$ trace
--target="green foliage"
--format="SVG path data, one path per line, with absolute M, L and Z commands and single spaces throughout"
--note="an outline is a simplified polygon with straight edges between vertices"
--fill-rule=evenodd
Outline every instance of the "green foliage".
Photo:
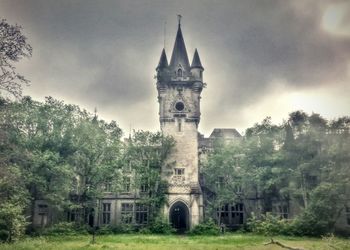
M 96 199 L 101 196 L 103 183 L 111 180 L 118 182 L 120 174 L 119 172 L 122 146 L 121 139 L 122 132 L 114 121 L 108 123 L 74 105 L 68 105 L 51 97 L 47 97 L 44 103 L 34 101 L 29 97 L 25 97 L 19 101 L 15 102 L 3 100 L 0 107 L 0 165 L 5 167 L 0 169 L 0 197 L 20 205 L 33 215 L 34 211 L 34 199 L 45 199 L 53 209 L 60 210 L 72 207 L 79 207 L 84 210 L 91 210 L 96 204 Z M 68 198 L 73 193 L 76 197 L 73 205 Z M 30 197 L 31 204 L 27 202 Z
M 234 204 L 238 202 L 244 202 L 246 198 L 259 197 L 261 206 L 262 218 L 256 225 L 251 220 L 250 223 L 256 232 L 267 234 L 292 234 L 317 236 L 334 232 L 336 222 L 348 201 L 350 186 L 350 117 L 343 117 L 333 121 L 327 121 L 318 114 L 309 115 L 301 111 L 290 113 L 288 121 L 280 126 L 273 125 L 269 116 L 260 123 L 246 130 L 246 136 L 241 140 L 237 139 L 232 143 L 223 142 L 216 145 L 206 161 L 202 170 L 209 199 L 206 213 L 210 216 L 217 214 L 216 209 L 226 204 Z M 288 204 L 292 203 L 302 211 L 293 222 L 281 221 L 266 214 L 274 211 L 274 202 Z M 234 187 L 238 183 L 242 188 L 241 193 L 236 193 Z M 220 180 L 224 185 L 218 185 Z M 219 224 L 220 213 L 217 219 Z
M 4 95 L 8 94 L 17 98 L 21 97 L 22 91 L 22 85 L 30 82 L 21 75 L 17 73 L 15 68 L 14 63 L 17 62 L 26 57 L 27 58 L 31 57 L 32 53 L 32 47 L 28 44 L 27 39 L 22 32 L 22 27 L 16 24 L 14 25 L 9 24 L 4 18 L 0 22 L 0 89 L 0 94 Z
M 122 158 L 125 172 L 133 171 L 134 175 L 133 177 L 132 188 L 135 192 L 139 190 L 142 185 L 145 189 L 140 198 L 140 202 L 149 208 L 149 220 L 151 221 L 156 217 L 166 201 L 166 191 L 168 187 L 168 183 L 161 179 L 161 169 L 168 155 L 172 149 L 175 143 L 174 139 L 169 136 L 164 136 L 161 132 L 153 133 L 146 131 L 134 131 L 134 134 L 127 141 Z
M 268 213 L 265 215 L 261 215 L 261 218 L 257 218 L 254 213 L 251 216 L 248 220 L 247 225 L 247 229 L 252 232 L 254 233 L 266 235 L 270 236 L 277 235 L 293 235 L 292 225 L 291 225 L 290 221 L 284 220 L 272 215 L 272 214 Z
M 154 219 L 154 220 L 149 226 L 148 228 L 151 233 L 158 234 L 170 234 L 175 233 L 175 230 L 164 217 L 160 216 L 159 216 Z
M 43 232 L 42 230 L 41 235 L 51 236 L 55 236 L 66 235 L 66 236 L 71 235 L 71 236 L 78 235 L 83 235 L 88 233 L 91 229 L 85 226 L 81 226 L 75 223 L 64 222 L 60 222 L 58 223 L 53 225 L 47 228 L 43 229 Z
M 128 224 L 121 224 L 115 226 L 109 225 L 100 227 L 97 231 L 97 234 L 101 235 L 116 234 L 127 234 L 134 233 L 138 230 L 137 229 L 134 225 Z
M 220 229 L 217 225 L 212 219 L 209 219 L 204 222 L 198 224 L 188 233 L 191 235 L 217 235 L 220 233 Z
M 34 250 L 38 249 L 53 250 L 76 250 L 81 249 L 98 250 L 102 249 L 145 250 L 161 250 L 172 249 L 177 250 L 181 249 L 212 250 L 220 249 L 241 250 L 241 249 L 250 250 L 283 249 L 278 246 L 274 247 L 270 245 L 264 247 L 264 243 L 271 241 L 266 236 L 251 234 L 230 234 L 232 233 L 218 236 L 192 236 L 164 235 L 150 235 L 130 234 L 117 236 L 115 235 L 97 235 L 95 244 L 88 243 L 91 239 L 91 235 L 71 236 L 61 236 L 41 237 L 29 238 L 10 244 L 1 244 L 0 247 L 3 250 Z M 302 237 L 285 237 L 277 236 L 273 239 L 282 243 L 287 246 L 295 248 L 325 250 L 335 249 L 348 250 L 349 248 L 350 240 L 336 237 L 333 238 L 329 237 L 321 239 Z
M 337 189 L 335 184 L 323 183 L 316 188 L 315 188 L 311 194 L 310 199 L 310 204 L 301 214 L 297 216 L 293 223 L 294 235 L 302 235 L 317 236 L 326 235 L 334 232 L 334 226 L 339 214 L 334 214 L 343 210 L 346 197 L 342 197 L 341 190 Z
M 24 234 L 26 225 L 27 225 L 26 219 L 24 215 L 23 214 L 23 207 L 17 204 L 14 204 L 10 202 L 5 202 L 0 204 L 0 241 L 5 241 L 9 242 L 17 240 Z

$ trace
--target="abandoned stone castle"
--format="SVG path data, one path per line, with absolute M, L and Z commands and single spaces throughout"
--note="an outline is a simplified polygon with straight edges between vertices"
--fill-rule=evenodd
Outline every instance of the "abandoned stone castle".
M 241 136 L 236 129 L 225 129 L 215 128 L 207 139 L 197 131 L 201 116 L 200 107 L 201 93 L 204 87 L 203 76 L 203 67 L 197 49 L 195 51 L 190 65 L 179 20 L 175 42 L 169 64 L 165 49 L 162 50 L 159 63 L 156 68 L 157 76 L 156 86 L 158 93 L 160 127 L 162 132 L 173 137 L 177 143 L 168 160 L 176 163 L 171 174 L 165 174 L 166 169 L 162 169 L 162 178 L 168 181 L 169 187 L 167 194 L 168 200 L 163 209 L 164 215 L 175 228 L 184 230 L 192 228 L 204 219 L 205 196 L 200 181 L 200 170 L 201 162 L 205 155 L 212 146 L 212 142 L 218 138 L 226 140 L 239 140 Z M 93 217 L 91 223 L 96 225 L 143 224 L 148 224 L 148 211 L 147 207 L 135 204 L 135 195 L 128 190 L 117 194 L 108 192 L 101 202 L 101 215 Z M 259 201 L 255 194 L 236 204 L 227 204 L 220 209 L 220 221 L 230 227 L 238 227 L 244 223 L 251 212 L 259 213 L 260 206 Z M 51 213 L 46 202 L 42 200 L 37 200 L 35 206 L 35 215 L 33 219 L 34 225 L 42 226 L 50 223 Z M 291 203 L 276 201 L 273 205 L 274 212 L 284 218 L 292 218 L 298 213 L 298 209 Z M 346 221 L 346 215 L 341 219 L 340 226 L 349 228 L 350 220 Z M 74 220 L 74 214 L 69 214 L 70 220 Z

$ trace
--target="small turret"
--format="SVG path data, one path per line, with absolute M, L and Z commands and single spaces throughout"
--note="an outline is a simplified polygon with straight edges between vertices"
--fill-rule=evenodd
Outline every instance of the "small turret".
M 195 51 L 191 66 L 191 72 L 193 77 L 197 80 L 202 81 L 203 76 L 202 75 L 202 71 L 203 73 L 204 69 L 201 63 L 201 62 L 197 49 L 195 49 Z
M 156 69 L 157 71 L 162 70 L 168 67 L 168 62 L 167 57 L 165 51 L 165 49 L 163 48 L 159 62 L 159 63 Z

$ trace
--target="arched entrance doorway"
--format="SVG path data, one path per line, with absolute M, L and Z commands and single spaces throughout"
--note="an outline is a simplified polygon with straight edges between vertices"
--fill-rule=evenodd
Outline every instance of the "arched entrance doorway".
M 188 208 L 184 202 L 178 201 L 171 206 L 169 214 L 169 217 L 171 225 L 178 231 L 176 232 L 185 232 L 189 227 L 189 212 Z

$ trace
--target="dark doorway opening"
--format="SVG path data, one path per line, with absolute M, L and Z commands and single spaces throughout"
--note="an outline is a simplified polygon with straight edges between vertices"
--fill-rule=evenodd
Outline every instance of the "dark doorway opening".
M 170 209 L 169 218 L 170 216 L 170 222 L 172 226 L 176 229 L 178 233 L 182 233 L 189 229 L 189 212 L 187 207 L 184 203 L 179 201 L 172 205 L 172 206 Z

